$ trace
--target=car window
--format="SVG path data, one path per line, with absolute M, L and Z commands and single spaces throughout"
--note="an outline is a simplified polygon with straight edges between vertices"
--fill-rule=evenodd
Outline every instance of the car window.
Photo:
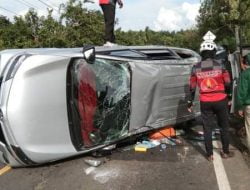
M 186 58 L 190 58 L 194 56 L 194 55 L 189 52 L 176 51 L 176 52 L 180 57 L 185 59 Z
M 162 60 L 171 59 L 179 59 L 178 55 L 177 55 L 173 52 L 167 49 L 127 49 L 123 50 L 116 50 L 108 51 L 98 52 L 98 54 L 114 56 L 123 57 L 134 59 L 143 59 L 141 60 L 149 59 L 147 60 L 156 59 Z
M 132 58 L 146 58 L 147 56 L 142 54 L 139 52 L 132 50 L 127 49 L 123 50 L 118 50 L 106 51 L 98 52 L 98 54 L 105 55 L 115 56 L 119 57 Z
M 82 59 L 76 59 L 71 68 L 73 85 L 71 88 L 71 99 L 74 107 L 70 106 L 70 111 L 73 112 L 77 111 L 77 115 L 73 114 L 72 118 L 76 128 L 77 127 L 81 129 L 77 131 L 81 137 L 83 147 L 91 147 L 95 145 L 108 143 L 119 139 L 120 137 L 125 135 L 128 131 L 130 112 L 130 78 L 129 65 L 125 62 L 102 59 L 96 59 L 95 64 L 88 64 Z
M 110 52 L 110 55 L 113 56 L 130 57 L 137 58 L 142 58 L 146 57 L 146 56 L 137 52 L 129 50 L 124 50 L 122 51 L 114 51 Z
M 162 59 L 160 60 L 169 59 L 177 59 L 180 58 L 176 56 L 178 55 L 176 55 L 171 51 L 167 49 L 157 49 L 155 50 L 147 49 L 145 50 L 137 50 L 141 53 L 147 56 L 148 59 Z

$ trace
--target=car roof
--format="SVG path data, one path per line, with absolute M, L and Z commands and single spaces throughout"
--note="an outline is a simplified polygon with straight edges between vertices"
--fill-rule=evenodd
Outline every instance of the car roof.
M 7 49 L 0 51 L 1 53 L 5 53 L 9 52 L 13 53 L 25 51 L 27 52 L 42 53 L 46 52 L 47 53 L 52 53 L 59 52 L 64 51 L 62 52 L 67 52 L 71 53 L 72 52 L 76 52 L 83 49 L 83 47 L 78 47 L 74 48 L 31 48 L 13 49 Z M 110 51 L 128 49 L 166 49 L 169 47 L 165 46 L 152 46 L 154 45 L 148 46 L 128 46 L 116 45 L 114 46 L 94 46 L 97 52 L 102 51 Z
M 109 47 L 101 46 L 97 46 L 95 47 L 97 55 L 98 54 L 114 56 L 118 56 L 110 54 L 110 52 L 120 52 L 120 56 L 126 57 L 126 54 L 130 55 L 129 52 L 137 52 L 142 55 L 142 54 L 157 53 L 163 52 L 167 53 L 167 52 L 171 54 L 171 56 L 179 56 L 165 46 L 117 46 Z M 83 48 L 31 48 L 27 49 L 11 49 L 0 51 L 0 54 L 11 54 L 13 55 L 21 53 L 42 54 L 47 54 L 51 55 L 55 54 L 56 55 L 69 56 L 73 56 L 77 54 L 82 54 L 82 52 Z M 124 54 L 121 53 L 124 52 Z M 133 57 L 134 56 L 130 57 L 133 58 Z
M 191 49 L 175 47 L 167 46 L 152 45 L 142 46 L 128 46 L 116 45 L 111 47 L 105 46 L 95 46 L 95 49 L 97 56 L 110 56 L 118 58 L 137 60 L 169 60 L 173 59 L 176 60 L 189 59 L 200 55 Z M 6 60 L 15 55 L 26 54 L 53 55 L 67 57 L 77 57 L 82 56 L 83 48 L 81 47 L 76 48 L 39 48 L 17 49 L 9 49 L 0 51 L 0 57 Z M 2 62 L 0 65 L 5 65 Z M 186 56 L 187 53 L 191 55 Z

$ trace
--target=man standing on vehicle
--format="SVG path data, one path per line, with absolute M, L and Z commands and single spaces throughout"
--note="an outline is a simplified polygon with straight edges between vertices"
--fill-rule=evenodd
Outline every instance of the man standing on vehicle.
M 101 7 L 104 15 L 105 29 L 105 36 L 104 38 L 105 42 L 104 46 L 114 46 L 115 44 L 115 38 L 114 31 L 115 19 L 116 3 L 118 3 L 120 9 L 121 8 L 123 7 L 123 1 L 121 0 L 99 0 L 99 4 Z M 97 0 L 84 0 L 84 3 L 93 3 Z
M 216 44 L 214 43 L 215 35 L 209 31 L 204 37 L 203 36 L 204 41 L 201 45 L 200 49 L 202 61 L 193 66 L 190 78 L 190 96 L 188 102 L 188 111 L 192 111 L 193 102 L 197 85 L 199 87 L 201 116 L 202 117 L 204 134 L 205 146 L 208 160 L 211 161 L 213 160 L 213 156 L 212 133 L 213 127 L 214 113 L 217 117 L 219 126 L 221 127 L 221 135 L 222 149 L 221 154 L 222 158 L 228 158 L 233 156 L 233 152 L 229 151 L 229 124 L 228 101 L 226 91 L 229 91 L 231 82 L 229 72 L 225 69 L 224 65 L 217 60 L 215 60 L 215 56 L 217 48 Z
M 243 71 L 241 74 L 239 84 L 237 90 L 237 106 L 239 110 L 238 112 L 240 116 L 245 118 L 245 123 L 246 135 L 247 145 L 250 150 L 250 53 L 248 53 L 245 57 L 244 55 L 242 66 Z
M 121 8 L 123 7 L 123 3 L 122 0 L 99 0 L 99 3 L 102 9 L 104 15 L 105 27 L 105 36 L 104 38 L 106 42 L 104 45 L 105 46 L 113 46 L 115 41 L 114 29 L 115 21 L 115 17 L 116 3 L 118 3 L 120 9 Z

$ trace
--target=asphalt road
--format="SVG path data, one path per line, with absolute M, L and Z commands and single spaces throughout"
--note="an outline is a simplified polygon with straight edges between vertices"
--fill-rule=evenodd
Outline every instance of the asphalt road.
M 100 166 L 94 167 L 86 164 L 84 160 L 94 158 L 84 156 L 39 167 L 11 169 L 0 175 L 0 189 L 3 190 L 93 190 L 248 190 L 250 186 L 250 172 L 249 167 L 238 147 L 234 140 L 230 149 L 235 151 L 235 157 L 226 160 L 222 160 L 219 155 L 220 147 L 219 141 L 214 141 L 214 152 L 215 158 L 214 162 L 208 162 L 204 156 L 203 141 L 188 140 L 182 138 L 182 144 L 175 146 L 169 146 L 162 150 L 160 146 L 147 150 L 147 152 L 135 152 L 132 146 L 127 146 L 114 150 L 112 154 L 108 156 L 97 159 L 103 162 Z M 0 165 L 1 170 L 5 167 Z

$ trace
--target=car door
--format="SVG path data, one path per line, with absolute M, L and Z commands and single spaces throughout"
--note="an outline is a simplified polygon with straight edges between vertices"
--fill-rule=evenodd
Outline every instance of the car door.
M 235 106 L 236 108 L 236 100 L 237 86 L 241 70 L 240 67 L 240 56 L 239 52 L 235 52 L 235 53 L 229 55 L 229 59 L 231 67 L 232 83 L 232 102 L 230 110 L 230 113 L 234 113 L 236 111 Z

